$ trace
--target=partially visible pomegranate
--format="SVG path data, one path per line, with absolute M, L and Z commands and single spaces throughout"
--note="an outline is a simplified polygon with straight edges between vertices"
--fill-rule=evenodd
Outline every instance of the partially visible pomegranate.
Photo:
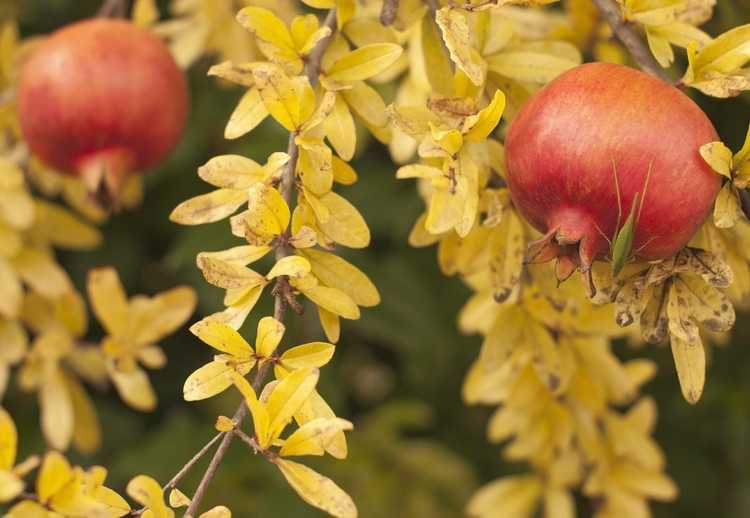
M 122 20 L 99 18 L 72 24 L 54 33 L 38 46 L 23 67 L 18 88 L 18 109 L 21 128 L 31 151 L 50 166 L 69 173 L 81 175 L 91 191 L 116 200 L 126 174 L 149 169 L 167 156 L 179 140 L 186 122 L 188 95 L 185 77 L 162 42 L 144 29 Z
M 561 75 L 533 96 L 524 106 L 510 125 L 506 141 L 507 180 L 513 202 L 524 217 L 545 236 L 531 247 L 532 259 L 539 261 L 557 258 L 556 274 L 562 281 L 578 268 L 586 274 L 595 259 L 609 259 L 610 243 L 634 207 L 635 215 L 632 256 L 646 261 L 670 257 L 688 242 L 709 213 L 720 188 L 720 179 L 700 157 L 700 145 L 719 139 L 712 123 L 694 102 L 674 87 L 634 69 L 614 64 L 593 63 L 579 66 Z M 618 190 L 621 210 L 618 226 Z

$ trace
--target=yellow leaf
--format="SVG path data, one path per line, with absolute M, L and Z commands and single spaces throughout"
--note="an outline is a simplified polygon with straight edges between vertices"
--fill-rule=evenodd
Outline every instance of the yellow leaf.
M 219 221 L 233 214 L 247 199 L 246 191 L 231 189 L 218 189 L 209 193 L 192 198 L 181 203 L 170 213 L 170 220 L 176 223 L 186 225 L 195 225 Z
M 334 181 L 335 181 L 343 185 L 351 185 L 357 182 L 357 173 L 348 163 L 333 155 L 332 160 L 332 169 Z
M 713 216 L 714 224 L 719 228 L 732 228 L 740 219 L 742 214 L 738 197 L 731 183 L 727 182 L 720 191 L 715 201 Z
M 87 454 L 93 453 L 99 449 L 101 445 L 101 429 L 99 420 L 93 403 L 86 392 L 83 386 L 77 379 L 70 375 L 65 375 L 65 380 L 70 399 L 72 404 L 74 428 L 73 433 L 73 443 L 76 449 L 82 453 Z
M 169 505 L 173 508 L 186 507 L 190 505 L 191 501 L 183 492 L 178 489 L 171 489 L 169 496 Z
M 334 355 L 335 348 L 332 344 L 323 342 L 313 342 L 293 347 L 289 349 L 282 354 L 280 359 L 282 366 L 290 370 L 313 367 L 321 367 L 327 364 Z
M 647 43 L 651 52 L 659 64 L 664 68 L 669 67 L 674 60 L 674 53 L 669 41 L 653 29 L 656 27 L 652 26 L 646 26 Z
M 231 115 L 226 127 L 224 135 L 226 139 L 236 139 L 248 133 L 257 127 L 269 114 L 261 97 L 259 91 L 255 88 L 250 88 L 243 96 L 240 100 L 237 106 Z
M 291 132 L 301 127 L 304 122 L 311 116 L 315 108 L 315 94 L 306 77 L 289 78 L 281 68 L 270 63 L 261 63 L 253 68 L 253 75 L 257 87 L 268 112 L 287 130 Z
M 223 506 L 217 506 L 201 514 L 198 518 L 231 518 L 231 511 L 227 507 Z
M 198 169 L 199 176 L 205 181 L 217 187 L 222 187 L 232 189 L 246 189 L 258 182 L 263 182 L 265 175 L 265 171 L 258 163 L 250 159 L 240 155 L 221 155 L 211 159 L 204 165 Z
M 337 59 L 325 72 L 328 79 L 339 82 L 348 82 L 365 80 L 385 70 L 397 60 L 403 51 L 400 46 L 392 43 L 377 43 L 363 46 Z
M 316 44 L 318 40 L 331 33 L 329 28 L 319 29 L 319 22 L 317 17 L 311 14 L 295 16 L 290 25 L 290 33 L 295 47 L 300 54 L 307 54 Z
M 154 0 L 136 0 L 136 1 L 132 8 L 132 17 L 134 24 L 143 27 L 150 27 L 159 20 L 159 10 Z
M 317 305 L 336 315 L 340 316 L 347 319 L 352 319 L 357 320 L 360 316 L 360 311 L 356 304 L 348 295 L 337 289 L 318 285 L 301 290 L 305 295 L 308 298 Z
M 299 278 L 304 276 L 309 273 L 311 268 L 309 262 L 305 258 L 297 256 L 288 256 L 278 260 L 266 277 L 269 280 L 279 276 L 285 276 L 295 278 Z
M 190 327 L 190 331 L 205 343 L 218 350 L 231 355 L 236 358 L 244 360 L 250 360 L 254 353 L 252 346 L 235 330 L 226 324 L 214 321 L 204 319 L 194 324 Z
M 356 130 L 351 113 L 347 104 L 340 95 L 336 95 L 336 99 L 333 109 L 325 121 L 324 128 L 327 137 L 340 157 L 345 161 L 351 160 L 354 154 L 356 146 Z
M 50 254 L 39 249 L 26 247 L 17 256 L 13 258 L 12 263 L 20 276 L 34 291 L 48 298 L 54 299 L 63 295 L 72 289 L 72 284 L 65 271 L 58 265 Z
M 337 255 L 318 250 L 311 249 L 299 252 L 310 261 L 312 273 L 325 285 L 340 290 L 350 297 L 358 306 L 371 307 L 380 303 L 380 296 L 378 290 L 366 275 L 353 265 Z
M 250 187 L 248 194 L 248 211 L 243 220 L 245 227 L 245 237 L 251 245 L 261 246 L 266 245 L 272 240 L 283 233 L 289 224 L 290 218 L 290 211 L 286 202 L 277 190 L 264 184 L 257 183 Z
M 478 142 L 483 142 L 495 128 L 500 121 L 505 107 L 505 96 L 501 90 L 496 90 L 493 98 L 489 105 L 480 111 L 477 115 L 466 119 L 464 137 L 467 140 Z
M 133 341 L 138 344 L 152 344 L 172 333 L 184 324 L 194 311 L 197 301 L 197 296 L 192 288 L 185 286 L 178 286 L 149 298 L 139 298 L 140 304 L 134 303 L 131 312 L 130 330 Z
M 438 10 L 435 15 L 435 19 L 442 32 L 443 41 L 448 49 L 452 60 L 458 68 L 462 70 L 473 84 L 479 86 L 484 82 L 487 66 L 477 50 L 472 47 L 472 38 L 469 25 L 463 10 L 445 7 Z
M 97 247 L 101 242 L 101 235 L 99 231 L 72 214 L 67 210 L 57 205 L 48 202 L 37 200 L 35 204 L 35 234 L 41 240 L 46 241 L 58 247 L 76 250 L 85 250 Z
M 0 314 L 7 318 L 13 318 L 17 317 L 20 307 L 23 294 L 23 289 L 20 280 L 11 265 L 4 258 L 0 257 Z
M 275 462 L 290 485 L 298 494 L 304 500 L 309 504 L 320 509 L 337 518 L 357 518 L 356 506 L 349 496 L 330 479 L 301 464 L 278 458 Z
M 252 69 L 253 63 L 237 64 L 233 63 L 230 61 L 227 61 L 211 66 L 206 74 L 209 76 L 214 76 L 236 84 L 248 87 L 248 88 L 254 86 L 254 81 L 252 77 Z
M 352 83 L 351 88 L 338 92 L 345 100 L 350 110 L 354 112 L 359 118 L 371 127 L 385 127 L 388 123 L 388 118 L 386 110 L 386 106 L 378 91 L 373 88 L 363 81 Z
M 0 469 L 0 503 L 6 503 L 17 498 L 19 494 L 23 492 L 25 486 L 23 480 L 13 472 L 9 470 Z M 3 516 L 25 518 L 29 515 L 20 515 L 12 514 L 12 510 L 11 513 Z
M 234 383 L 233 373 L 238 372 L 242 375 L 247 374 L 255 364 L 255 360 L 251 359 L 237 364 L 221 361 L 213 361 L 206 364 L 190 374 L 186 380 L 183 387 L 183 396 L 186 401 L 194 401 L 206 399 L 223 392 Z
M 248 268 L 231 263 L 208 257 L 203 257 L 200 266 L 204 276 L 208 282 L 216 286 L 228 289 L 235 288 L 246 288 L 265 285 L 267 281 L 263 276 Z
M 259 444 L 262 448 L 266 448 L 271 444 L 272 440 L 270 433 L 270 417 L 267 408 L 258 399 L 250 383 L 241 374 L 233 373 L 234 384 L 243 396 L 253 418 L 254 432 Z
M 130 370 L 125 371 L 114 368 L 110 368 L 110 376 L 120 396 L 126 404 L 137 410 L 146 412 L 154 410 L 157 403 L 156 396 L 150 382 L 147 373 L 139 367 L 135 366 Z
M 70 482 L 74 475 L 72 468 L 68 461 L 59 452 L 51 451 L 44 456 L 36 484 L 36 489 L 37 495 L 42 503 L 46 503 L 66 485 Z
M 216 252 L 200 252 L 197 257 L 197 262 L 200 266 L 204 259 L 208 258 L 243 266 L 250 264 L 262 258 L 271 251 L 271 247 L 264 246 L 240 245 L 242 246 L 233 247 L 229 249 Z
M 298 55 L 291 35 L 284 22 L 271 11 L 260 7 L 244 7 L 237 15 L 237 19 L 241 25 L 255 34 L 259 48 L 268 59 L 276 63 L 288 64 L 296 74 L 302 70 L 302 62 Z
M 494 298 L 496 302 L 501 303 L 512 297 L 515 291 L 519 289 L 524 264 L 525 246 L 523 224 L 518 216 L 512 211 L 507 211 L 502 221 L 490 236 L 490 272 Z
M 671 347 L 680 384 L 683 396 L 688 403 L 695 404 L 701 397 L 705 381 L 705 353 L 703 345 L 700 341 L 692 343 L 682 339 L 675 335 L 671 335 Z
M 554 487 L 549 487 L 544 494 L 544 518 L 575 518 L 576 514 L 576 510 L 575 502 L 570 492 L 565 489 Z
M 298 137 L 296 141 L 299 147 L 298 175 L 301 176 L 304 187 L 317 196 L 323 195 L 331 190 L 333 182 L 332 159 L 332 153 L 329 147 L 325 145 L 321 139 Z
M 41 427 L 46 439 L 51 446 L 59 450 L 66 450 L 73 436 L 74 422 L 73 404 L 65 382 L 64 376 L 60 368 L 55 368 L 52 372 L 45 376 L 39 391 L 39 399 L 41 414 Z
M 303 368 L 294 371 L 281 381 L 275 388 L 268 399 L 267 408 L 269 419 L 269 433 L 272 441 L 278 438 L 284 429 L 307 399 L 315 388 L 319 377 L 319 372 L 317 368 Z
M 0 470 L 9 470 L 14 466 L 17 452 L 17 429 L 10 415 L 4 409 L 0 407 Z
M 318 418 L 304 424 L 287 438 L 279 452 L 282 457 L 289 456 L 314 455 L 323 455 L 326 449 L 338 433 L 346 430 L 350 430 L 354 427 L 351 422 L 338 418 Z
M 698 52 L 694 59 L 693 67 L 698 78 L 707 71 L 714 71 L 724 73 L 730 73 L 742 67 L 750 58 L 750 23 L 732 29 L 720 35 Z
M 263 357 L 269 357 L 274 353 L 284 334 L 285 330 L 284 325 L 273 317 L 263 317 L 258 324 L 256 338 L 256 343 L 257 353 Z
M 541 495 L 541 484 L 538 478 L 532 475 L 517 475 L 496 480 L 483 486 L 471 497 L 466 510 L 468 515 L 472 517 L 501 516 L 508 516 L 521 517 L 531 515 L 537 504 L 537 500 Z
M 148 509 L 151 513 L 151 518 L 174 518 L 174 512 L 165 505 L 162 489 L 159 484 L 153 478 L 143 475 L 139 475 L 131 479 L 127 485 L 126 492 L 131 498 Z
M 732 153 L 730 149 L 721 142 L 711 142 L 700 147 L 700 153 L 702 157 L 711 168 L 717 173 L 731 180 L 732 176 Z
M 693 25 L 678 21 L 660 25 L 647 27 L 647 33 L 654 34 L 674 45 L 684 48 L 686 48 L 692 44 L 696 44 L 699 49 L 710 43 L 713 39 L 707 34 Z
M 445 48 L 441 39 L 440 32 L 432 16 L 424 16 L 421 21 L 421 38 L 422 54 L 424 62 L 424 70 L 431 87 L 438 94 L 444 96 L 451 96 L 453 93 L 452 88 L 453 76 L 450 58 L 446 52 Z
M 564 72 L 580 64 L 580 59 L 572 60 L 568 57 L 541 52 L 531 46 L 520 45 L 505 49 L 501 52 L 487 58 L 487 63 L 490 70 L 505 77 L 519 81 L 545 84 Z
M 325 222 L 319 222 L 320 229 L 335 242 L 351 248 L 366 248 L 370 242 L 370 232 L 364 219 L 356 208 L 344 198 L 334 192 L 329 192 L 320 198 L 321 203 L 330 211 L 330 218 Z
M 333 343 L 337 343 L 340 337 L 340 320 L 337 315 L 319 306 L 317 307 L 320 322 L 329 341 Z

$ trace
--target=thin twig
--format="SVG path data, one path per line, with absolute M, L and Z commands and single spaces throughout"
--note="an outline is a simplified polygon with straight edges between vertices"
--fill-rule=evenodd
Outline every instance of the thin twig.
M 387 26 L 393 24 L 397 16 L 398 12 L 399 4 L 399 0 L 384 0 L 383 3 L 380 15 L 380 21 L 382 25 Z
M 116 17 L 123 18 L 127 16 L 127 6 L 128 0 L 105 0 L 97 13 L 97 17 Z
M 620 5 L 616 0 L 593 0 L 604 18 L 610 26 L 617 37 L 620 40 L 643 71 L 648 73 L 670 84 L 674 84 L 674 82 L 656 60 L 645 43 L 632 24 L 624 19 Z
M 223 460 L 236 433 L 223 433 L 222 440 L 213 457 L 196 490 L 192 500 L 184 516 L 195 516 L 202 500 L 219 466 Z M 305 68 L 305 73 L 312 84 L 317 81 L 323 54 L 332 40 L 333 34 L 336 28 L 336 14 L 335 9 L 331 9 L 323 25 L 331 29 L 331 33 L 328 37 L 321 39 L 308 56 Z M 278 188 L 287 205 L 291 205 L 294 189 L 295 174 L 299 152 L 296 142 L 296 133 L 291 133 L 289 138 L 287 152 L 290 158 L 285 167 Z M 284 319 L 287 303 L 284 291 L 289 287 L 276 290 L 274 301 L 274 318 L 280 322 Z M 257 394 L 261 389 L 271 365 L 270 362 L 264 362 L 257 369 L 251 384 Z M 238 429 L 247 412 L 247 407 L 243 401 L 232 419 Z M 277 261 L 288 256 L 291 252 L 283 239 L 281 244 L 276 248 L 275 257 Z

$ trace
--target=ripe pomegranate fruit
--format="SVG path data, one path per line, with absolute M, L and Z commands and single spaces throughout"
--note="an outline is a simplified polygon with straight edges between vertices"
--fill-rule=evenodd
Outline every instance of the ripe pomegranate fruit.
M 18 88 L 18 111 L 22 131 L 31 151 L 50 166 L 65 172 L 82 176 L 91 192 L 116 200 L 126 174 L 152 167 L 168 155 L 180 138 L 186 122 L 188 93 L 185 77 L 162 42 L 147 31 L 123 20 L 98 18 L 69 25 L 54 33 L 38 46 L 23 66 Z
M 719 139 L 711 122 L 695 103 L 677 89 L 639 71 L 620 65 L 593 63 L 579 66 L 561 75 L 538 92 L 525 104 L 509 127 L 506 142 L 507 180 L 513 202 L 520 212 L 544 237 L 530 246 L 530 259 L 539 262 L 557 258 L 556 275 L 562 281 L 578 269 L 587 274 L 594 259 L 610 259 L 610 246 L 632 212 L 634 216 L 631 256 L 644 260 L 664 259 L 675 253 L 688 242 L 709 213 L 720 188 L 720 177 L 712 171 L 699 154 L 700 145 Z

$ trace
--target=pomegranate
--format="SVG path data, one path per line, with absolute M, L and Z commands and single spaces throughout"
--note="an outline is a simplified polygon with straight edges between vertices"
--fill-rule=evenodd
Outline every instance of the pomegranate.
M 674 87 L 641 72 L 624 66 L 602 63 L 592 63 L 579 66 L 561 75 L 538 92 L 525 104 L 509 127 L 506 142 L 507 181 L 514 204 L 520 212 L 544 237 L 530 246 L 530 259 L 534 261 L 557 259 L 556 276 L 562 281 L 578 269 L 587 274 L 594 259 L 609 259 L 612 243 L 627 221 L 632 240 L 628 256 L 643 260 L 655 260 L 670 257 L 688 242 L 709 213 L 720 188 L 720 179 L 700 157 L 700 145 L 719 139 L 712 123 L 693 101 Z
M 186 122 L 188 93 L 185 77 L 162 42 L 144 29 L 122 20 L 98 18 L 69 25 L 54 33 L 36 48 L 22 68 L 18 89 L 18 109 L 21 128 L 31 151 L 50 166 L 65 172 L 82 176 L 91 192 L 116 200 L 126 174 L 152 167 L 168 155 L 180 138 Z

